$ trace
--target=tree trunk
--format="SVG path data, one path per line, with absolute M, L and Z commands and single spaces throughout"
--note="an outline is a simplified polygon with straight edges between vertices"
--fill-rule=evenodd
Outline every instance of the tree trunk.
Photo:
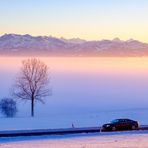
M 34 117 L 34 97 L 32 97 L 31 102 L 31 116 Z

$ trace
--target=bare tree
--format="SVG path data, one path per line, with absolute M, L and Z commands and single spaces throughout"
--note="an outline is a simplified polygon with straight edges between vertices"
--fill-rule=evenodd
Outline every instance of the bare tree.
M 31 115 L 33 118 L 34 114 L 34 109 L 35 101 L 39 101 L 43 103 L 44 103 L 44 98 L 50 95 L 50 89 L 48 88 L 49 80 L 49 76 L 48 69 L 47 65 L 46 65 L 38 59 L 34 58 L 30 58 L 32 59 L 23 60 L 22 63 L 22 67 L 20 73 L 20 74 L 16 80 L 16 83 L 13 92 L 14 96 L 19 99 L 26 100 L 30 100 L 31 102 Z

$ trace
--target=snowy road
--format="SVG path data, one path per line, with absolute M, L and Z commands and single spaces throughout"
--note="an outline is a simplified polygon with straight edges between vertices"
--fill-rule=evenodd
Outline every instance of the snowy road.
M 53 129 L 41 129 L 19 130 L 6 130 L 0 131 L 0 137 L 11 137 L 28 136 L 35 136 L 52 135 L 61 135 L 72 134 L 93 133 L 100 133 L 100 135 L 103 131 L 101 133 L 101 127 L 83 127 L 79 128 L 69 128 Z M 148 125 L 142 125 L 144 126 L 139 126 L 141 127 L 137 130 L 140 132 L 148 130 Z
M 61 136 L 49 136 L 29 137 L 9 138 L 0 138 L 0 147 L 5 148 L 27 148 L 25 147 L 32 148 L 108 148 L 106 147 L 113 148 L 148 148 L 148 131 L 132 131 L 128 132 L 114 132 L 110 133 L 94 134 L 80 134 Z

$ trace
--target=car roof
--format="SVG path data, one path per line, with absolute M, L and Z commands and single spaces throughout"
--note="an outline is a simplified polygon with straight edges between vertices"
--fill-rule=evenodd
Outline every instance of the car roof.
M 121 118 L 116 120 L 124 120 L 133 121 L 135 121 L 127 118 Z

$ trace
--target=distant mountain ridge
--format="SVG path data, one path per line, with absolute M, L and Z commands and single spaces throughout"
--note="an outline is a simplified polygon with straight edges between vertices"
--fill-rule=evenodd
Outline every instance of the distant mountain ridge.
M 147 43 L 143 43 L 139 41 L 131 39 L 126 41 L 121 40 L 118 38 L 116 38 L 112 40 L 89 41 L 77 38 L 70 39 L 51 37 L 53 36 L 32 36 L 28 34 L 24 35 L 14 34 L 7 34 L 0 36 L 0 54 L 3 55 L 31 55 L 58 56 L 148 56 L 148 45 Z

